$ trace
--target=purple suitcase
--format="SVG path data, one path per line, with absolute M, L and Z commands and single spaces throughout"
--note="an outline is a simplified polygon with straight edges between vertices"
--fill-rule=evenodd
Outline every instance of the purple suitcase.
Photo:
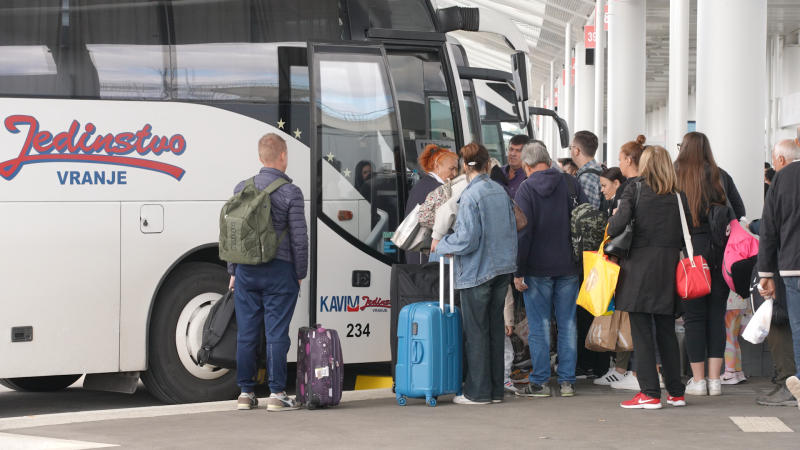
M 311 327 L 303 327 L 299 329 L 297 364 L 297 387 L 296 400 L 311 410 L 320 407 L 334 406 L 338 405 L 341 399 L 343 387 L 343 364 L 342 352 L 338 334 L 335 330 L 324 328 L 318 324 Z

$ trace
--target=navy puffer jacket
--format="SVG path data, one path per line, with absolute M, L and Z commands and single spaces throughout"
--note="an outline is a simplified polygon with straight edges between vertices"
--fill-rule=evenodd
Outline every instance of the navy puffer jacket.
M 303 279 L 307 276 L 308 262 L 308 233 L 304 210 L 304 200 L 302 192 L 286 174 L 277 169 L 264 167 L 255 177 L 255 186 L 260 190 L 264 189 L 280 177 L 285 179 L 290 183 L 283 185 L 270 195 L 271 203 L 271 213 L 275 232 L 279 237 L 288 224 L 289 228 L 287 234 L 279 246 L 275 258 L 294 264 L 298 279 Z M 244 189 L 245 181 L 242 181 L 234 188 L 234 195 Z M 235 276 L 236 264 L 228 263 L 228 273 Z

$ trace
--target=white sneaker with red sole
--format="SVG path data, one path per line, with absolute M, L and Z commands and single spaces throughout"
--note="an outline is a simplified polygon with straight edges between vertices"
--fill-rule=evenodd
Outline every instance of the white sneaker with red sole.
M 670 404 L 675 407 L 684 406 L 686 405 L 685 401 L 685 397 L 678 397 L 668 396 L 667 403 Z
M 661 409 L 662 405 L 660 399 L 652 398 L 642 393 L 638 393 L 633 399 L 620 403 L 621 407 L 628 409 Z

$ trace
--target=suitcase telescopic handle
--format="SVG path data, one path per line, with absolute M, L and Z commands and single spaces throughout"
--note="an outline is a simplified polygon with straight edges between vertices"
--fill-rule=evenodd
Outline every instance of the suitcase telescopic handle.
M 452 314 L 454 311 L 454 257 L 450 258 L 449 281 L 450 310 Z M 443 314 L 445 313 L 444 308 L 444 267 L 445 255 L 440 255 L 440 281 L 439 285 L 440 299 L 440 308 Z

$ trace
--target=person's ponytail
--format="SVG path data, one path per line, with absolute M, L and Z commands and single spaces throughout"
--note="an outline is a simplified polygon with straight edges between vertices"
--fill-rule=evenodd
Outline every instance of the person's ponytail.
M 487 149 L 483 145 L 472 142 L 461 149 L 461 156 L 465 164 L 474 170 L 481 172 L 485 172 L 488 168 L 488 164 L 490 160 L 490 156 Z

